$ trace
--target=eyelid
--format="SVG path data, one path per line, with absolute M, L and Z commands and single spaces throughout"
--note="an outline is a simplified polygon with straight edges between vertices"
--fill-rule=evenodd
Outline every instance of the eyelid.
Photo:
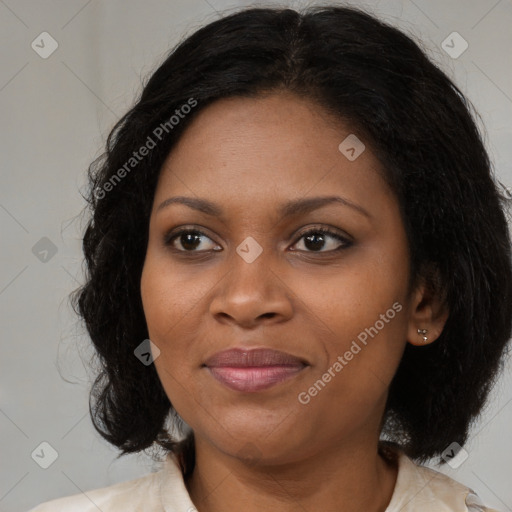
M 303 237 L 311 232 L 322 232 L 336 238 L 338 237 L 344 241 L 353 243 L 353 238 L 347 233 L 337 228 L 332 227 L 319 224 L 315 224 L 300 230 L 294 234 L 293 238 L 297 241 Z
M 214 240 L 212 236 L 208 234 L 210 231 L 209 229 L 199 225 L 191 224 L 186 224 L 184 225 L 177 226 L 166 231 L 164 235 L 164 241 L 168 241 L 173 238 L 185 232 L 191 232 L 191 231 L 200 233 L 202 235 L 206 236 L 211 239 Z

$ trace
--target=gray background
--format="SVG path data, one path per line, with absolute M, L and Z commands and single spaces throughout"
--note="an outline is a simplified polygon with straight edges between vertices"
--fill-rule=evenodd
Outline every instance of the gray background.
M 0 0 L 0 41 L 2 52 L 0 73 L 1 145 L 0 221 L 2 232 L 0 276 L 1 345 L 0 387 L 0 511 L 23 511 L 51 498 L 77 493 L 144 475 L 154 466 L 145 455 L 132 455 L 114 462 L 117 452 L 95 433 L 88 415 L 87 394 L 90 376 L 80 359 L 90 357 L 87 340 L 67 302 L 67 294 L 81 282 L 80 238 L 84 223 L 78 216 L 84 203 L 79 193 L 85 185 L 85 170 L 92 159 L 101 153 L 103 141 L 116 120 L 129 108 L 140 88 L 141 80 L 162 61 L 170 47 L 187 34 L 220 16 L 220 12 L 246 5 L 305 6 L 305 2 L 230 2 L 222 0 L 150 0 L 143 2 L 112 0 L 31 1 Z M 512 47 L 512 3 L 508 0 L 413 0 L 389 0 L 358 3 L 422 41 L 428 52 L 468 95 L 482 116 L 487 142 L 500 181 L 510 188 L 512 181 L 512 69 L 510 58 Z M 487 503 L 500 510 L 512 510 L 512 444 L 510 428 L 512 421 L 512 368 L 509 362 L 488 406 L 474 430 L 466 447 L 470 457 L 457 469 L 445 467 L 441 470 L 477 491 Z M 470 44 L 464 54 L 452 59 L 440 45 L 455 30 Z M 42 469 L 30 455 L 45 440 L 57 451 L 58 457 L 48 469 Z M 30 45 L 45 30 L 59 43 L 56 51 L 44 60 Z M 39 253 L 37 248 L 56 246 L 56 255 Z

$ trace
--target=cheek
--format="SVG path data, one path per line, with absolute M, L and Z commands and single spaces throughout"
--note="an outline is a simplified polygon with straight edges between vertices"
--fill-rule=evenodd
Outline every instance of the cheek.
M 295 281 L 294 292 L 302 301 L 306 315 L 310 313 L 311 317 L 320 328 L 325 327 L 325 334 L 320 337 L 328 360 L 317 367 L 308 385 L 312 385 L 319 380 L 330 382 L 323 388 L 321 383 L 316 387 L 322 389 L 322 398 L 317 402 L 327 403 L 331 400 L 352 407 L 371 406 L 381 395 L 385 394 L 398 366 L 405 346 L 407 329 L 406 300 L 407 275 L 403 270 L 403 256 L 390 251 L 390 257 L 376 252 L 366 252 L 364 257 L 358 254 L 328 275 L 305 276 Z
M 328 327 L 330 327 L 334 336 L 344 339 L 356 336 L 362 330 L 372 325 L 397 301 L 403 305 L 406 299 L 407 277 L 395 262 L 396 258 L 392 256 L 384 258 L 378 252 L 370 253 L 361 251 L 346 258 L 343 263 L 321 272 L 303 273 L 298 272 L 296 276 L 288 275 L 286 280 L 295 295 L 305 307 L 305 311 L 318 318 Z M 405 315 L 395 315 L 393 323 L 400 322 Z
M 170 264 L 168 260 L 158 256 L 153 256 L 150 250 L 147 256 L 142 273 L 140 286 L 143 308 L 150 336 L 154 336 L 154 341 L 164 345 L 167 336 L 172 337 L 174 331 L 179 329 L 187 317 L 194 314 L 194 306 L 204 297 L 205 289 L 197 279 L 188 279 Z
M 155 367 L 166 392 L 173 402 L 182 409 L 186 407 L 186 395 L 193 383 L 192 374 L 202 363 L 202 351 L 193 343 L 199 333 L 204 314 L 204 301 L 209 289 L 214 285 L 215 280 L 209 278 L 208 272 L 197 269 L 192 273 L 186 273 L 177 268 L 165 256 L 149 249 L 141 276 L 141 297 L 150 340 L 160 349 L 160 355 L 155 360 Z
M 186 289 L 182 289 L 177 282 L 176 273 L 169 273 L 167 266 L 160 262 L 148 252 L 142 273 L 140 287 L 142 303 L 150 340 L 157 345 L 160 351 L 159 355 L 154 361 L 154 365 L 165 392 L 178 413 L 187 415 L 187 406 L 190 399 L 184 391 L 186 387 L 183 383 L 188 382 L 186 368 L 182 363 L 187 354 L 187 344 L 179 341 L 184 339 L 179 330 L 190 306 L 186 298 Z
M 151 258 L 147 258 L 141 277 L 141 298 L 148 331 L 149 339 L 159 348 L 160 353 L 154 362 L 158 374 L 167 395 L 174 398 L 179 394 L 179 382 L 185 380 L 185 375 L 181 374 L 182 367 L 179 363 L 185 355 L 185 348 L 178 331 L 180 320 L 185 314 L 185 306 L 182 295 L 176 292 L 175 283 L 159 271 L 161 267 L 157 266 Z
M 328 363 L 317 366 L 310 378 L 299 391 L 301 394 L 299 398 L 301 405 L 306 402 L 310 416 L 321 418 L 329 425 L 321 428 L 331 430 L 334 436 L 338 428 L 342 424 L 350 429 L 363 425 L 384 406 L 389 387 L 401 359 L 405 345 L 405 331 L 402 317 L 404 309 L 397 313 L 391 303 L 389 308 L 382 311 L 377 309 L 378 314 L 356 319 L 349 315 L 340 317 L 329 326 L 338 335 L 325 344 L 325 348 L 328 352 Z M 387 321 L 380 319 L 381 312 Z

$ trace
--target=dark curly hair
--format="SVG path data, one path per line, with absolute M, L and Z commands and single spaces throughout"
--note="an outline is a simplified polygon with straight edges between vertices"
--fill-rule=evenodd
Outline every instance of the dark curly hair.
M 117 122 L 108 137 L 105 152 L 90 165 L 88 172 L 90 188 L 86 198 L 90 215 L 82 243 L 87 266 L 86 283 L 72 294 L 72 305 L 84 321 L 100 365 L 91 390 L 89 407 L 94 426 L 103 437 L 121 450 L 121 455 L 153 447 L 178 454 L 185 475 L 191 474 L 195 462 L 193 431 L 181 440 L 169 431 L 167 421 L 179 419 L 161 384 L 154 365 L 144 366 L 134 355 L 134 350 L 148 335 L 140 293 L 140 281 L 147 245 L 150 212 L 161 165 L 191 121 L 208 105 L 224 97 L 251 97 L 284 90 L 316 102 L 329 116 L 333 115 L 361 133 L 382 164 L 386 179 L 396 194 L 409 242 L 411 258 L 411 287 L 421 276 L 445 299 L 450 313 L 441 336 L 433 343 L 419 348 L 408 343 L 390 388 L 381 433 L 420 463 L 440 454 L 453 440 L 463 445 L 497 378 L 512 327 L 512 278 L 511 247 L 506 215 L 506 200 L 493 179 L 491 164 L 474 119 L 475 109 L 462 93 L 410 37 L 359 9 L 317 5 L 301 12 L 283 8 L 252 8 L 232 13 L 205 26 L 180 42 L 147 81 L 135 105 Z M 133 155 L 141 148 L 150 146 L 149 140 L 156 142 L 142 159 Z

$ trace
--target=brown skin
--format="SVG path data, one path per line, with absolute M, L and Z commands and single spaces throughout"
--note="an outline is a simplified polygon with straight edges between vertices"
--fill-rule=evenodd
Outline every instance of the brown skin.
M 199 512 L 280 510 L 337 511 L 343 502 L 343 511 L 385 511 L 396 483 L 396 468 L 378 453 L 379 428 L 389 387 L 407 342 L 423 344 L 417 328 L 428 329 L 428 344 L 438 338 L 448 314 L 422 284 L 408 295 L 409 257 L 407 240 L 397 201 L 379 173 L 380 165 L 367 143 L 365 151 L 352 163 L 339 152 L 338 145 L 352 130 L 331 119 L 318 105 L 285 92 L 264 97 L 222 99 L 205 108 L 191 124 L 164 163 L 155 194 L 146 258 L 141 281 L 141 292 L 150 338 L 162 350 L 154 365 L 173 407 L 195 432 L 197 465 L 187 487 Z M 287 352 L 306 360 L 310 365 L 291 379 L 257 393 L 243 393 L 223 387 L 202 365 L 209 356 L 231 347 L 267 347 Z M 298 394 L 308 390 L 349 347 L 359 333 L 376 322 L 397 301 L 404 307 L 306 406 L 298 401 Z M 287 201 L 306 197 L 339 195 L 365 209 L 369 217 L 339 202 L 286 218 L 278 216 L 279 205 Z M 221 219 L 176 203 L 156 211 L 162 201 L 177 195 L 211 200 L 225 210 Z M 354 245 L 335 251 L 342 243 L 325 234 L 324 243 L 307 241 L 304 231 L 324 226 L 352 240 Z M 252 264 L 241 258 L 235 249 L 250 235 L 264 250 Z M 179 227 L 193 227 L 205 233 L 195 241 L 180 236 L 166 247 L 163 236 Z

